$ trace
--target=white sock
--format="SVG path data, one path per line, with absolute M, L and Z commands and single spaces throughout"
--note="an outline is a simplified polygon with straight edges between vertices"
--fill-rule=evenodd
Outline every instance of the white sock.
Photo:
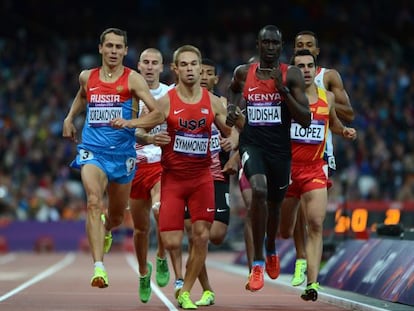
M 97 261 L 94 263 L 94 267 L 98 267 L 104 270 L 105 270 L 105 269 L 104 265 L 102 261 Z
M 157 202 L 152 205 L 152 209 L 156 211 L 160 211 L 159 210 L 161 203 L 159 202 Z

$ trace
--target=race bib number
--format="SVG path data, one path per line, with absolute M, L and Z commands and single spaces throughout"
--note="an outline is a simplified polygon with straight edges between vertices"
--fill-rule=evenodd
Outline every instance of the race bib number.
M 207 154 L 209 146 L 209 139 L 208 134 L 193 134 L 181 132 L 177 132 L 175 137 L 173 149 L 174 151 L 185 155 L 205 157 Z
M 88 122 L 91 127 L 97 127 L 110 126 L 109 123 L 112 119 L 117 118 L 122 118 L 122 103 L 90 103 L 89 105 Z
M 220 138 L 219 131 L 217 130 L 212 130 L 212 134 L 210 140 L 210 150 L 212 154 L 214 154 L 220 152 L 221 149 L 220 144 Z
M 136 159 L 135 157 L 131 157 L 127 159 L 125 163 L 126 165 L 127 174 L 129 175 L 132 171 L 133 172 L 136 166 Z
M 333 170 L 336 170 L 336 164 L 335 157 L 333 156 L 328 156 L 328 167 Z
M 292 122 L 290 130 L 291 136 L 292 141 L 300 143 L 313 144 L 320 144 L 324 141 L 325 135 L 325 122 L 318 120 L 312 120 L 311 125 L 307 128 L 303 128 L 299 123 Z
M 91 151 L 83 149 L 80 149 L 79 152 L 79 161 L 82 162 L 88 161 L 93 159 L 94 158 L 94 154 Z
M 247 113 L 248 121 L 249 125 L 254 126 L 272 126 L 277 124 L 281 124 L 282 120 L 281 115 L 281 106 L 275 104 L 271 102 L 267 102 L 265 103 L 255 103 L 247 107 Z

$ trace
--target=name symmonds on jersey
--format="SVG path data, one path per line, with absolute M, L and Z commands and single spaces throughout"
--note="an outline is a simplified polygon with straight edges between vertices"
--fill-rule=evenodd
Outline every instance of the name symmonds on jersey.
M 209 139 L 208 135 L 200 134 L 194 135 L 186 133 L 181 132 L 177 132 L 175 138 L 173 149 L 176 152 L 192 156 L 206 156 L 209 146 Z

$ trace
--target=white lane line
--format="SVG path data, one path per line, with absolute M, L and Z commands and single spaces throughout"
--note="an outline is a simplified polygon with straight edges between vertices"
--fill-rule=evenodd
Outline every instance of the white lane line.
M 170 311 L 178 311 L 178 310 L 173 303 L 169 300 L 155 283 L 151 280 L 151 288 L 152 290 Z M 128 263 L 133 270 L 138 276 L 137 262 L 135 257 L 131 254 L 126 254 L 126 259 Z
M 69 253 L 60 261 L 59 262 L 40 273 L 28 281 L 22 284 L 4 295 L 0 296 L 0 302 L 1 302 L 22 291 L 28 287 L 48 277 L 62 269 L 70 264 L 74 261 L 75 257 L 74 253 Z
M 15 258 L 16 260 L 16 255 L 12 253 L 2 256 L 0 256 L 0 264 L 5 264 L 14 260 Z
M 391 309 L 383 308 L 359 302 L 335 295 L 324 292 L 319 292 L 318 294 L 322 301 L 339 305 L 350 309 L 350 310 L 373 311 L 388 311 Z M 230 264 L 214 260 L 207 260 L 206 265 L 210 267 L 235 274 L 247 277 L 248 273 L 247 267 Z M 305 287 L 304 286 L 296 287 L 292 287 L 290 283 L 290 276 L 284 275 L 280 275 L 277 280 L 273 280 L 265 276 L 265 283 L 274 283 L 282 286 L 291 291 L 298 292 L 302 292 Z

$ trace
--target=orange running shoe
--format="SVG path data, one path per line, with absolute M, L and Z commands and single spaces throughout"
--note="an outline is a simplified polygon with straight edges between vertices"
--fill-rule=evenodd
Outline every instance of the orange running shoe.
M 253 289 L 252 291 L 249 284 L 250 278 L 250 273 L 247 278 L 247 280 L 245 284 L 245 289 L 249 291 L 253 292 Z
M 264 270 L 262 266 L 260 265 L 254 265 L 252 268 L 252 272 L 250 273 L 249 280 L 249 287 L 250 291 L 257 291 L 263 288 L 264 284 Z
M 271 255 L 267 255 L 266 258 L 266 263 L 265 268 L 268 275 L 271 279 L 277 279 L 280 273 L 280 260 L 278 254 L 273 254 Z

